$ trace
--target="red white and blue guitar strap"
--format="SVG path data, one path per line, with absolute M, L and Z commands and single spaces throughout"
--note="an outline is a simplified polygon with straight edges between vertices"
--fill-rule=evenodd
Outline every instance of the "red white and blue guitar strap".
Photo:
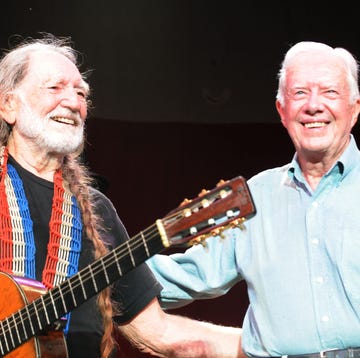
M 0 201 L 0 270 L 4 271 L 13 275 L 35 279 L 35 246 L 33 228 L 33 223 L 31 218 L 28 204 L 22 182 L 15 168 L 7 162 L 9 152 L 4 147 L 1 160 Z M 81 247 L 82 224 L 80 211 L 75 198 L 62 178 L 62 173 L 59 169 L 54 176 L 54 191 L 51 216 L 49 224 L 49 237 L 48 250 L 42 278 L 43 285 L 48 289 L 57 285 L 78 271 L 78 263 Z

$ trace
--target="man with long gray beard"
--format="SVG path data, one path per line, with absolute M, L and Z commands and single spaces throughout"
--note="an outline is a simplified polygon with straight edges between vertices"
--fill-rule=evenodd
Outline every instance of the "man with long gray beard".
M 76 53 L 69 45 L 68 39 L 58 39 L 50 35 L 44 39 L 28 41 L 7 53 L 0 62 L 0 144 L 1 148 L 0 189 L 0 271 L 9 275 L 1 276 L 1 283 L 8 282 L 3 278 L 14 277 L 41 282 L 44 287 L 51 290 L 68 281 L 65 293 L 75 302 L 86 290 L 81 280 L 75 285 L 69 279 L 113 248 L 128 240 L 126 231 L 109 199 L 89 185 L 91 179 L 79 158 L 84 143 L 84 124 L 87 114 L 89 86 L 77 67 Z M 240 353 L 240 329 L 221 327 L 165 313 L 161 309 L 156 298 L 162 288 L 146 265 L 142 264 L 70 312 L 62 319 L 66 341 L 57 335 L 56 351 L 58 356 L 81 357 L 110 357 L 116 354 L 113 330 L 118 330 L 134 345 L 143 351 L 161 357 L 237 357 Z M 33 306 L 25 310 L 25 317 L 21 316 L 19 327 L 12 332 L 16 319 L 0 323 L 0 345 L 1 355 L 28 332 L 35 332 L 42 319 L 51 324 L 50 316 L 58 309 L 68 305 L 69 301 L 58 297 L 54 294 L 40 300 L 40 305 L 32 323 L 27 317 L 33 315 Z M 36 356 L 37 344 L 31 345 L 28 341 L 17 348 L 27 357 Z M 10 289 L 1 287 L 0 310 L 14 299 L 7 294 Z M 0 312 L 1 320 L 10 312 Z M 58 298 L 60 306 L 53 303 Z M 112 306 L 110 299 L 117 304 Z

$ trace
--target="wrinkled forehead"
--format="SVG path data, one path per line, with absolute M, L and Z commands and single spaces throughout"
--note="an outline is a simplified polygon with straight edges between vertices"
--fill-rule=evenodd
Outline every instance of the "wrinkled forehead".
M 32 52 L 29 56 L 29 60 L 26 74 L 22 82 L 30 82 L 34 84 L 44 85 L 52 82 L 56 83 L 60 82 L 65 84 L 69 83 L 77 87 L 79 86 L 87 88 L 87 86 L 78 68 L 71 60 L 62 54 L 54 51 L 43 50 Z
M 346 64 L 344 60 L 333 54 L 326 51 L 313 51 L 307 52 L 299 53 L 290 60 L 287 65 L 286 75 L 287 83 L 292 80 L 303 81 L 314 81 L 312 82 L 322 81 L 336 83 L 345 81 L 346 84 L 347 80 L 347 75 L 348 73 Z
M 347 67 L 345 61 L 341 57 L 337 56 L 334 52 L 321 50 L 313 51 L 308 51 L 300 52 L 288 60 L 287 66 L 287 71 L 299 70 L 304 69 L 304 71 L 309 70 L 316 68 L 324 68 L 324 67 L 335 70 L 341 72 L 347 72 Z

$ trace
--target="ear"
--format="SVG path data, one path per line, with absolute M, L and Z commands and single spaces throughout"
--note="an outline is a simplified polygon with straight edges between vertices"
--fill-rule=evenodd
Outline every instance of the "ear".
M 276 100 L 276 108 L 279 115 L 282 123 L 285 128 L 286 128 L 286 121 L 284 113 L 284 109 L 279 100 Z
M 360 97 L 356 102 L 354 106 L 354 113 L 351 124 L 351 127 L 353 127 L 356 123 L 358 119 L 360 111 Z
M 0 113 L 2 118 L 9 124 L 13 124 L 16 120 L 16 116 L 18 108 L 18 104 L 19 104 L 18 98 L 15 93 L 9 93 L 7 94 L 6 94 L 2 104 L 0 104 Z

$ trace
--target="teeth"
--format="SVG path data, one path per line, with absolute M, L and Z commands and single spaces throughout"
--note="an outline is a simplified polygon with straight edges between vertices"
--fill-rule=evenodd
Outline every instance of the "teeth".
M 307 128 L 322 127 L 326 126 L 326 122 L 312 122 L 310 123 L 306 123 L 303 125 Z
M 75 124 L 74 120 L 68 118 L 62 117 L 52 117 L 52 119 L 58 122 L 68 124 L 73 124 L 71 125 Z

